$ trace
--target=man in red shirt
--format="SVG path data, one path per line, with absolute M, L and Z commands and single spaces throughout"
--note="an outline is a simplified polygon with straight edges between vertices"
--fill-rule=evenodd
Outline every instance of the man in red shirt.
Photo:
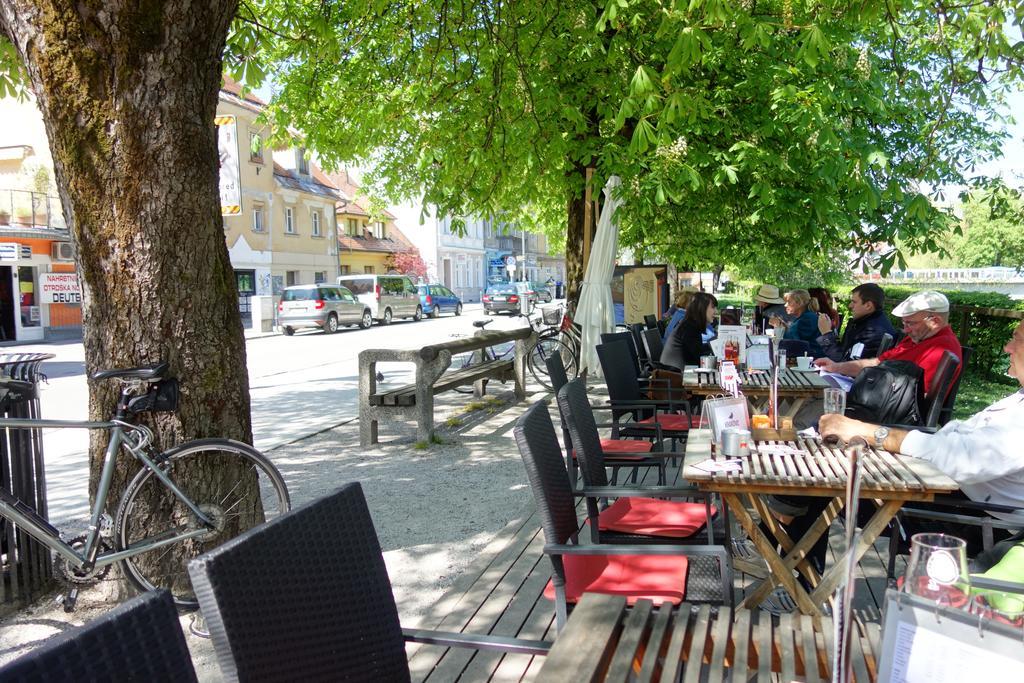
M 909 297 L 894 308 L 893 315 L 901 317 L 905 336 L 899 344 L 876 358 L 849 361 L 836 363 L 827 358 L 820 359 L 814 363 L 827 371 L 855 377 L 866 367 L 873 367 L 886 360 L 905 360 L 913 362 L 924 370 L 924 390 L 927 395 L 931 390 L 931 382 L 944 351 L 949 350 L 962 361 L 962 347 L 948 324 L 949 310 L 949 300 L 939 292 L 925 290 Z M 956 376 L 961 371 L 961 365 L 956 368 Z

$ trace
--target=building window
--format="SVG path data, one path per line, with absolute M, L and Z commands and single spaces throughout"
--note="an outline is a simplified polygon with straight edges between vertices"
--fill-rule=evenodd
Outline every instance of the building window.
M 309 163 L 305 153 L 305 148 L 300 148 L 296 150 L 297 156 L 297 169 L 300 174 L 309 175 Z
M 360 236 L 359 220 L 350 217 L 347 221 L 348 228 L 347 231 L 350 236 Z
M 317 210 L 313 210 L 311 214 L 311 218 L 312 234 L 315 237 L 321 237 L 320 218 L 320 212 Z
M 258 133 L 250 132 L 250 163 L 264 164 L 263 149 L 263 143 L 262 138 Z
M 263 232 L 265 229 L 264 205 L 261 203 L 254 203 L 252 210 L 252 228 L 253 232 Z
M 376 221 L 373 226 L 373 232 L 374 236 L 378 239 L 385 239 L 385 229 L 383 221 Z
M 314 271 L 314 283 L 317 284 L 326 283 L 326 271 Z
M 286 271 L 286 286 L 293 286 L 298 284 L 298 279 L 299 271 Z
M 295 234 L 294 213 L 292 207 L 285 207 L 285 233 L 290 234 Z
M 340 274 L 342 275 L 346 275 L 350 274 L 350 266 L 348 265 L 341 265 L 340 268 Z
M 364 273 L 367 274 L 372 274 L 376 271 L 374 271 L 374 266 L 370 265 L 371 266 L 364 266 Z

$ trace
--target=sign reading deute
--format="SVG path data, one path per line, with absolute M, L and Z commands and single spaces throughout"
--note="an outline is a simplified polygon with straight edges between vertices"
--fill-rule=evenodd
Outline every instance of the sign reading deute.
M 82 300 L 77 273 L 41 273 L 39 277 L 41 298 L 39 303 L 50 304 L 56 303 L 71 304 L 80 304 Z

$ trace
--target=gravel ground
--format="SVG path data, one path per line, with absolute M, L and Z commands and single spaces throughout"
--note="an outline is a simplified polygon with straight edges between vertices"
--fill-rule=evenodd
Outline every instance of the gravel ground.
M 381 445 L 365 449 L 359 446 L 356 421 L 289 443 L 268 453 L 286 479 L 294 506 L 315 499 L 350 481 L 361 481 L 380 540 L 404 627 L 431 626 L 444 617 L 444 607 L 438 603 L 443 594 L 500 530 L 532 507 L 532 498 L 512 435 L 513 423 L 532 402 L 546 394 L 536 394 L 517 404 L 511 391 L 500 386 L 493 387 L 492 397 L 474 406 L 472 397 L 450 391 L 437 397 L 435 412 L 438 426 L 450 417 L 459 421 L 440 429 L 443 442 L 424 449 L 415 448 L 415 425 L 381 425 Z M 52 594 L 21 611 L 0 618 L 0 665 L 75 624 L 81 624 L 109 609 L 121 596 L 120 584 L 111 579 L 81 592 L 77 611 L 66 615 Z M 188 635 L 188 641 L 201 680 L 219 681 L 220 677 L 210 642 Z M 183 627 L 188 627 L 190 616 L 182 616 Z

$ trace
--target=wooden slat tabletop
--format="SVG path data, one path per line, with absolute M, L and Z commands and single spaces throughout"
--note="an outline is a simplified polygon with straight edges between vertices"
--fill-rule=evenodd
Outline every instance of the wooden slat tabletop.
M 699 606 L 683 603 L 673 614 L 667 606 L 654 610 L 650 602 L 642 599 L 629 611 L 622 596 L 586 594 L 557 638 L 538 675 L 540 681 L 586 680 L 591 681 L 635 680 L 640 681 L 746 681 L 756 674 L 757 680 L 830 680 L 832 656 L 832 623 L 823 617 L 817 627 L 811 617 L 785 614 L 776 626 L 770 613 L 739 608 Z M 868 640 L 872 634 L 855 621 L 853 628 L 854 681 L 874 681 L 877 674 L 876 650 Z
M 797 397 L 820 396 L 821 390 L 831 387 L 821 376 L 814 372 L 806 372 L 786 367 L 780 374 L 779 383 L 779 395 L 786 397 Z M 717 394 L 723 391 L 719 382 L 718 370 L 686 369 L 683 374 L 683 386 L 694 393 L 705 395 Z M 740 389 L 744 394 L 755 397 L 767 396 L 770 390 L 771 376 L 768 371 L 744 371 L 739 373 Z
M 683 477 L 707 490 L 749 493 L 765 493 L 831 496 L 843 494 L 849 473 L 849 461 L 842 449 L 808 439 L 786 442 L 756 442 L 749 458 L 742 458 L 742 471 L 712 474 L 695 466 L 706 460 L 722 460 L 726 458 L 714 454 L 710 442 L 710 431 L 705 429 L 690 430 L 683 466 Z M 937 493 L 957 490 L 957 484 L 926 461 L 867 447 L 863 450 L 861 496 L 895 500 L 930 500 Z

